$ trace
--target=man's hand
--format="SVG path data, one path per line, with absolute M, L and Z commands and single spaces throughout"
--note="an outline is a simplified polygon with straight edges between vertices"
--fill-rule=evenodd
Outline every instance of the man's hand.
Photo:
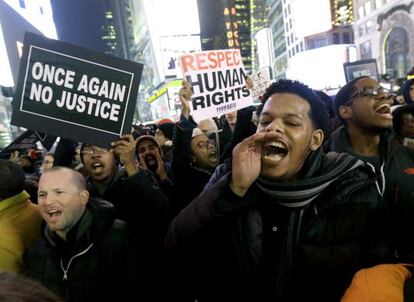
M 157 162 L 157 166 L 156 173 L 160 179 L 160 180 L 164 180 L 168 178 L 167 173 L 166 173 L 163 159 L 162 159 L 160 154 L 157 152 L 156 151 L 155 155 Z
M 249 188 L 259 175 L 261 168 L 261 153 L 263 140 L 266 134 L 267 133 L 257 133 L 245 139 L 233 149 L 232 168 L 232 178 L 230 183 L 230 187 L 233 192 L 239 196 L 243 197 Z
M 179 92 L 179 98 L 182 105 L 181 114 L 187 119 L 189 119 L 190 114 L 190 110 L 189 103 L 191 99 L 193 93 L 191 87 L 191 86 L 187 81 L 183 80 L 182 82 L 182 86 Z
M 112 152 L 118 156 L 121 162 L 124 166 L 127 172 L 128 176 L 132 176 L 139 171 L 139 167 L 136 161 L 136 142 L 131 134 L 120 135 L 120 139 L 111 143 L 112 148 Z

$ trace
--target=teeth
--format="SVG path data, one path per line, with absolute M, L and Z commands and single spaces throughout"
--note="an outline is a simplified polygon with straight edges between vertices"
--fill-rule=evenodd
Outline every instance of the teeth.
M 279 161 L 283 159 L 283 157 L 278 154 L 274 155 L 273 154 L 271 155 L 265 155 L 264 158 L 269 159 L 275 161 Z
M 376 110 L 377 111 L 382 110 L 380 109 L 385 108 L 390 109 L 390 105 L 388 104 L 383 104 L 379 106 Z
M 267 146 L 280 148 L 281 149 L 285 150 L 287 149 L 285 145 L 283 143 L 279 142 L 271 142 L 267 144 Z
M 102 164 L 98 163 L 96 163 L 92 166 L 94 167 L 98 167 L 102 166 Z

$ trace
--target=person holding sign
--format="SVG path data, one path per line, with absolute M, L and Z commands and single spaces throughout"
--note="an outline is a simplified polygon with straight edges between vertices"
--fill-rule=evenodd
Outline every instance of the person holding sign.
M 184 80 L 183 85 L 179 92 L 179 96 L 182 106 L 180 122 L 175 125 L 175 134 L 173 143 L 174 147 L 173 152 L 172 169 L 174 182 L 178 196 L 175 205 L 175 211 L 177 212 L 186 205 L 200 193 L 209 180 L 212 173 L 219 162 L 218 156 L 214 142 L 207 137 L 201 129 L 197 128 L 197 125 L 190 116 L 190 109 L 189 104 L 192 95 L 191 86 Z
M 150 172 L 137 165 L 135 151 L 136 142 L 131 134 L 126 134 L 121 136 L 119 140 L 113 141 L 111 149 L 104 149 L 94 145 L 84 144 L 81 148 L 81 159 L 89 176 L 87 180 L 88 187 L 91 197 L 103 198 L 115 206 L 117 217 L 127 222 L 139 248 L 136 257 L 143 261 L 146 273 L 142 275 L 141 283 L 152 295 L 160 293 L 154 289 L 160 282 L 157 278 L 162 275 L 164 246 L 163 241 L 166 229 L 170 220 L 170 210 L 169 201 L 160 189 L 157 182 Z
M 321 147 L 327 122 L 327 114 L 324 105 L 311 89 L 301 83 L 288 80 L 279 80 L 268 88 L 263 99 L 264 103 L 256 133 L 245 139 L 234 148 L 231 171 L 205 190 L 177 215 L 169 227 L 165 243 L 181 262 L 182 276 L 192 276 L 184 281 L 185 287 L 194 289 L 192 298 L 202 301 L 338 301 L 349 284 L 354 273 L 364 266 L 377 263 L 387 257 L 391 250 L 387 244 L 387 212 L 372 180 L 375 174 L 359 160 L 350 155 L 333 153 L 324 154 Z

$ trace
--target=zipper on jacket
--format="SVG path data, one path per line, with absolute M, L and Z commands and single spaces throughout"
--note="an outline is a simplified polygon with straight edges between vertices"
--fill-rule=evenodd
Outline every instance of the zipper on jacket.
M 93 245 L 93 243 L 91 243 L 89 247 L 88 247 L 83 251 L 75 255 L 70 259 L 66 269 L 65 269 L 63 265 L 63 261 L 62 258 L 60 259 L 61 269 L 62 269 L 64 274 L 63 275 L 63 280 L 68 280 L 68 275 L 67 277 L 68 271 L 72 261 L 76 258 L 86 253 Z

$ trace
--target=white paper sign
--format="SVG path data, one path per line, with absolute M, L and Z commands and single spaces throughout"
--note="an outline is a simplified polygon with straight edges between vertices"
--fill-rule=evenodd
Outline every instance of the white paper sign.
M 246 76 L 239 49 L 225 49 L 185 54 L 180 57 L 180 63 L 183 74 L 188 83 L 192 86 L 193 94 L 192 100 L 190 106 L 191 113 L 195 121 L 198 121 L 238 110 L 249 106 L 253 104 L 253 99 L 250 91 L 247 89 L 245 80 Z

